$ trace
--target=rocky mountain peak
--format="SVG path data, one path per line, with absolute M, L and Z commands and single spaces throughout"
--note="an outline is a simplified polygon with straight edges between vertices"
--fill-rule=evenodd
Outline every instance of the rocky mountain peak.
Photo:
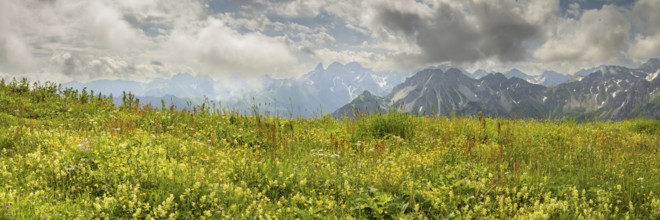
M 645 63 L 640 66 L 639 69 L 643 70 L 645 72 L 649 73 L 653 73 L 659 70 L 660 68 L 660 59 L 656 58 L 651 58 Z
M 490 73 L 480 79 L 483 81 L 502 81 L 507 80 L 506 76 L 504 74 L 497 72 L 495 73 Z
M 342 64 L 338 62 L 334 62 L 332 63 L 327 67 L 326 71 L 338 71 L 344 68 L 345 66 Z
M 318 72 L 323 71 L 324 71 L 324 68 L 323 63 L 319 63 L 315 68 L 314 71 Z
M 569 81 L 572 76 L 549 71 L 530 79 L 526 79 L 499 73 L 491 73 L 477 80 L 464 75 L 460 70 L 451 68 L 445 71 L 435 68 L 422 70 L 394 88 L 390 94 L 382 98 L 365 93 L 349 105 L 334 114 L 338 116 L 351 113 L 350 109 L 361 109 L 370 112 L 381 112 L 388 107 L 374 104 L 383 101 L 390 107 L 403 112 L 426 115 L 449 115 L 453 113 L 460 115 L 473 115 L 479 112 L 492 116 L 506 116 L 537 118 L 552 118 L 571 117 L 580 120 L 603 119 L 612 119 L 616 120 L 639 116 L 657 117 L 658 105 L 651 100 L 660 100 L 657 91 L 660 81 L 656 79 L 660 63 L 659 59 L 652 59 L 637 70 L 619 66 L 602 66 L 595 68 L 586 76 Z M 377 97 L 375 101 L 369 97 Z

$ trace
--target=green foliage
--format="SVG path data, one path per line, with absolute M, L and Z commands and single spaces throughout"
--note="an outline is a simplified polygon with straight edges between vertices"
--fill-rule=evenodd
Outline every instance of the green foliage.
M 393 112 L 340 121 L 328 116 L 314 119 L 288 119 L 259 114 L 243 115 L 236 112 L 214 111 L 205 106 L 188 110 L 142 105 L 130 94 L 124 94 L 125 104 L 115 107 L 109 98 L 51 85 L 30 85 L 25 81 L 0 82 L 0 219 L 257 219 L 261 218 L 304 219 L 650 219 L 660 219 L 660 138 L 657 120 L 578 123 L 574 120 L 546 121 L 497 119 L 482 117 L 417 117 Z
M 634 122 L 634 127 L 633 129 L 638 132 L 641 132 L 656 135 L 660 135 L 660 120 L 638 120 Z
M 389 136 L 394 136 L 406 139 L 414 137 L 413 116 L 403 113 L 392 111 L 385 114 L 376 114 L 369 116 L 358 122 L 358 126 L 353 138 L 354 140 L 370 138 L 376 138 L 380 139 Z

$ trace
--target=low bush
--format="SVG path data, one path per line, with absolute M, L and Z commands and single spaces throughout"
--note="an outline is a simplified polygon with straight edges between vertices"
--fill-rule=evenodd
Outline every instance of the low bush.
M 384 138 L 388 136 L 395 136 L 406 139 L 412 138 L 414 136 L 414 132 L 412 116 L 408 115 L 408 114 L 392 111 L 385 114 L 374 114 L 363 119 L 359 122 L 357 130 L 353 136 L 353 140 L 357 140 L 367 138 Z

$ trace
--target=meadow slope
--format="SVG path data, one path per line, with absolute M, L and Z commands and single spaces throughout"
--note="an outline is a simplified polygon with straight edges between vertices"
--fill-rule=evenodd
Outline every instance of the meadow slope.
M 327 115 L 314 119 L 299 119 L 271 114 L 242 115 L 231 111 L 216 111 L 211 103 L 184 110 L 177 110 L 168 106 L 144 106 L 127 94 L 123 106 L 114 106 L 110 98 L 92 92 L 63 89 L 54 84 L 31 84 L 26 81 L 1 82 L 0 87 L 0 219 L 105 219 L 217 219 L 292 218 L 425 219 L 572 219 L 576 218 L 597 219 L 659 219 L 660 212 L 660 122 L 656 120 L 638 120 L 578 123 L 570 120 L 541 121 L 475 117 L 418 117 L 396 113 L 359 117 L 355 120 L 337 120 Z

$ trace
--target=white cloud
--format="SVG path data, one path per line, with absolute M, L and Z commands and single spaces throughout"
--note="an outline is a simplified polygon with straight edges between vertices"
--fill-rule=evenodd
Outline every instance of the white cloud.
M 281 16 L 290 17 L 314 17 L 318 15 L 323 7 L 330 3 L 326 1 L 316 0 L 285 0 L 283 1 L 264 1 L 262 2 L 270 12 Z
M 650 57 L 656 56 L 660 56 L 660 12 L 660 4 L 654 0 L 639 0 L 635 5 L 630 13 L 633 18 L 633 25 L 638 30 L 636 34 L 630 50 L 630 55 L 634 58 L 644 60 Z
M 127 20 L 129 20 L 136 25 L 142 25 L 159 26 L 166 34 L 171 29 L 184 29 L 192 22 L 205 19 L 209 14 L 208 8 L 204 0 L 142 0 L 138 1 L 132 0 L 116 0 L 116 7 L 122 11 Z
M 630 55 L 634 58 L 639 59 L 644 61 L 650 57 L 660 56 L 660 34 L 657 35 L 647 36 L 640 35 L 636 37 L 630 49 Z
M 0 70 L 12 72 L 59 72 L 63 75 L 79 80 L 100 79 L 146 79 L 164 75 L 170 75 L 178 71 L 195 72 L 202 72 L 213 75 L 234 74 L 283 74 L 300 66 L 285 44 L 272 37 L 260 33 L 266 28 L 285 30 L 284 23 L 272 22 L 264 16 L 255 22 L 245 23 L 247 19 L 232 21 L 253 32 L 243 34 L 226 25 L 219 19 L 226 19 L 230 21 L 228 16 L 217 18 L 210 17 L 204 1 L 190 0 L 157 0 L 135 1 L 124 0 L 106 1 L 97 0 L 53 1 L 45 2 L 36 0 L 12 1 L 0 1 Z M 322 32 L 318 38 L 330 43 L 335 39 Z M 165 65 L 152 65 L 151 59 L 163 61 Z M 41 54 L 37 58 L 34 54 Z
M 34 59 L 31 53 L 31 49 L 29 45 L 22 39 L 13 34 L 5 34 L 0 36 L 0 64 L 5 64 L 10 67 L 20 69 L 24 68 L 28 68 L 34 65 Z
M 660 5 L 654 0 L 637 0 L 631 8 L 608 5 L 594 10 L 592 2 L 576 0 L 560 8 L 559 0 L 402 0 L 398 1 L 382 0 L 253 0 L 212 2 L 201 0 L 0 0 L 0 71 L 6 74 L 32 73 L 60 79 L 145 79 L 182 72 L 190 72 L 221 76 L 255 76 L 272 73 L 279 77 L 301 75 L 319 62 L 358 62 L 376 69 L 414 70 L 430 64 L 452 62 L 457 65 L 497 69 L 513 68 L 570 70 L 605 63 L 620 63 L 628 59 L 637 61 L 660 55 Z M 218 10 L 215 3 L 223 3 L 235 8 L 228 11 Z
M 75 17 L 69 19 L 74 19 L 80 22 L 77 27 L 70 28 L 75 31 L 79 31 L 80 36 L 83 36 L 87 47 L 99 47 L 103 49 L 124 50 L 128 50 L 144 44 L 145 40 L 142 35 L 141 31 L 131 26 L 127 21 L 123 19 L 123 14 L 119 9 L 106 4 L 101 1 L 89 1 L 89 3 L 81 5 L 80 9 L 73 10 L 81 10 L 81 14 Z M 78 41 L 82 39 L 74 39 Z
M 202 71 L 223 74 L 232 74 L 236 73 L 252 75 L 270 74 L 279 75 L 285 74 L 298 64 L 295 57 L 284 43 L 275 39 L 256 32 L 242 34 L 226 26 L 221 20 L 211 18 L 204 22 L 200 23 L 201 27 L 198 31 L 188 32 L 175 30 L 166 44 L 167 51 L 171 62 L 182 61 L 194 67 L 199 67 Z
M 18 15 L 27 12 L 20 5 L 12 1 L 0 1 L 0 65 L 5 65 L 10 70 L 27 68 L 34 64 L 33 57 L 31 53 L 32 49 L 26 40 L 24 39 L 23 34 L 16 25 L 23 25 L 23 22 L 15 19 Z
M 55 72 L 41 71 L 36 72 L 26 73 L 6 73 L 0 72 L 0 78 L 5 79 L 6 82 L 11 82 L 9 81 L 15 80 L 19 81 L 25 77 L 29 82 L 38 82 L 43 83 L 47 81 L 60 83 L 65 82 L 69 82 L 75 79 L 74 78 Z
M 281 23 L 277 22 L 272 22 L 268 17 L 263 14 L 258 15 L 248 18 L 237 18 L 230 13 L 225 13 L 218 15 L 218 18 L 223 21 L 225 25 L 233 29 L 237 29 L 244 28 L 250 31 L 263 31 L 267 29 L 267 28 L 272 29 L 283 29 L 285 25 Z
M 549 31 L 548 38 L 534 53 L 534 57 L 543 62 L 571 62 L 583 65 L 607 62 L 619 57 L 621 53 L 625 51 L 629 38 L 630 24 L 622 11 L 618 8 L 614 6 L 605 6 L 601 9 L 586 10 L 578 20 L 567 18 L 558 18 L 555 24 L 547 29 Z
M 535 24 L 539 24 L 543 25 L 550 21 L 551 19 L 556 17 L 559 13 L 559 8 L 560 0 L 520 0 L 516 2 L 520 5 L 518 9 L 513 9 L 519 11 L 518 13 L 522 14 L 528 22 Z
M 381 53 L 372 51 L 356 50 L 333 50 L 325 48 L 313 50 L 314 55 L 320 59 L 323 63 L 328 64 L 335 62 L 345 63 L 356 62 L 377 71 L 408 71 L 419 67 L 420 66 L 406 65 L 397 60 L 401 57 L 401 54 L 391 53 Z
M 54 54 L 50 59 L 50 63 L 57 67 L 56 70 L 65 76 L 81 81 L 86 81 L 98 79 L 108 79 L 112 80 L 119 79 L 129 79 L 139 81 L 148 81 L 151 79 L 161 77 L 168 77 L 173 74 L 179 72 L 195 72 L 189 68 L 173 66 L 156 61 L 143 60 L 140 58 L 129 58 L 122 56 L 96 56 L 81 54 L 74 54 L 66 52 Z
M 67 51 L 84 54 L 113 53 L 124 53 L 134 50 L 142 50 L 148 45 L 146 39 L 139 30 L 133 27 L 123 19 L 123 13 L 116 8 L 111 2 L 99 1 L 47 1 L 28 0 L 24 1 L 0 1 L 0 53 L 5 65 L 0 65 L 0 67 L 13 72 L 51 72 L 60 68 L 51 69 L 48 60 L 49 55 L 63 51 Z

